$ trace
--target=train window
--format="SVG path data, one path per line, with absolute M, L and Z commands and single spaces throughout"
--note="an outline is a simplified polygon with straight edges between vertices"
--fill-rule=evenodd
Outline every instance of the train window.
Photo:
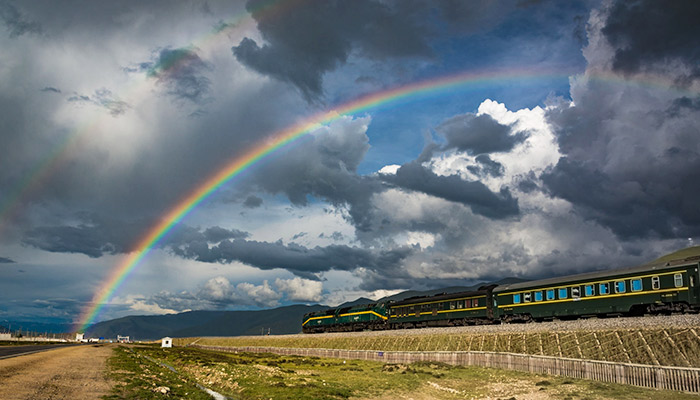
M 651 278 L 652 284 L 652 289 L 656 290 L 659 289 L 660 289 L 660 279 L 658 276 L 654 276 Z
M 601 295 L 605 295 L 609 294 L 609 284 L 607 283 L 600 283 L 599 286 L 599 294 Z
M 524 302 L 530 302 L 531 300 L 531 293 L 529 292 L 526 293 L 525 292 L 523 296 Z
M 546 291 L 546 299 L 549 300 L 554 300 L 555 296 L 555 291 L 554 289 L 550 289 Z
M 456 306 L 456 303 L 453 301 L 451 301 L 450 304 L 450 310 L 454 310 Z
M 632 291 L 641 291 L 643 288 L 642 284 L 642 280 L 639 278 L 635 279 L 632 279 L 631 282 L 631 287 Z
M 674 286 L 677 287 L 682 287 L 683 285 L 683 279 L 682 274 L 678 273 L 679 274 L 674 274 Z
M 460 309 L 466 308 L 465 307 L 464 300 L 461 300 L 457 302 L 457 308 Z M 468 303 L 468 300 L 467 301 Z
M 618 293 L 625 293 L 626 291 L 626 282 L 624 281 L 616 281 L 615 284 L 615 292 Z
M 567 288 L 559 288 L 558 291 L 558 295 L 559 299 L 566 299 L 568 296 L 568 292 Z
M 580 287 L 578 286 L 576 286 L 571 288 L 571 294 L 572 298 L 579 298 L 580 296 Z
M 695 286 L 695 279 L 694 275 L 691 275 L 689 278 L 690 286 L 693 287 Z
M 513 297 L 513 303 L 516 304 L 520 303 L 521 301 L 521 295 L 519 294 L 514 294 Z
M 534 292 L 534 299 L 537 303 L 538 302 L 543 300 L 543 295 L 542 291 L 538 291 Z
M 593 285 L 585 285 L 584 288 L 584 292 L 585 296 L 591 296 L 595 295 L 595 286 Z

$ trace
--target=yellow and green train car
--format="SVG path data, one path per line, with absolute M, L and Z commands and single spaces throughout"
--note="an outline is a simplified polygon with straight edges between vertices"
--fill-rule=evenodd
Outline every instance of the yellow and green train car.
M 654 265 L 644 265 L 631 268 L 591 273 L 499 286 L 492 292 L 497 309 L 497 317 L 504 322 L 539 320 L 558 318 L 575 318 L 585 316 L 628 315 L 641 315 L 649 313 L 696 312 L 700 309 L 700 293 L 698 269 L 698 262 L 678 261 Z
M 372 304 L 358 305 L 315 312 L 304 315 L 302 323 L 302 332 L 307 333 L 330 332 L 359 331 L 368 329 L 375 330 L 387 328 L 387 312 L 385 303 L 370 303 Z
M 491 299 L 491 291 L 493 287 L 486 287 L 476 291 L 436 295 L 411 298 L 389 304 L 389 318 L 388 323 L 390 329 L 413 328 L 436 326 L 471 325 L 473 324 L 492 323 L 493 317 L 493 303 Z

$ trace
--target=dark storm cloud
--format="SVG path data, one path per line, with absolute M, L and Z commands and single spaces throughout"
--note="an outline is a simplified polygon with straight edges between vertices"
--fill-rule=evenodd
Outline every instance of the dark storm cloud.
M 208 241 L 212 243 L 217 243 L 229 239 L 245 238 L 249 236 L 249 233 L 234 229 L 227 229 L 216 226 L 205 229 L 203 233 L 204 238 Z
M 421 192 L 447 200 L 463 204 L 471 208 L 474 213 L 495 219 L 500 219 L 518 215 L 519 211 L 517 198 L 513 198 L 508 188 L 504 188 L 498 193 L 494 193 L 479 181 L 465 181 L 456 175 L 446 176 L 440 176 L 417 163 L 413 162 L 402 166 L 397 170 L 396 175 L 382 175 L 383 179 L 403 188 Z
M 100 228 L 82 225 L 77 227 L 67 226 L 38 227 L 26 232 L 22 241 L 26 245 L 32 246 L 49 252 L 68 253 L 81 253 L 94 258 L 99 257 L 106 253 L 115 253 L 115 248 L 109 239 Z
M 609 174 L 602 171 L 595 165 L 562 158 L 552 170 L 543 174 L 542 181 L 552 194 L 565 199 L 580 207 L 585 216 L 593 219 L 610 228 L 621 237 L 629 239 L 657 235 L 663 238 L 671 238 L 693 236 L 700 234 L 700 211 L 695 205 L 695 200 L 700 194 L 700 189 L 692 182 L 700 182 L 700 154 L 673 148 L 658 162 L 678 165 L 679 161 L 689 169 L 683 173 L 675 175 L 666 175 L 669 170 L 660 170 L 647 176 Z
M 309 277 L 316 273 L 333 269 L 350 271 L 359 268 L 366 268 L 378 270 L 390 267 L 395 267 L 413 251 L 409 248 L 401 248 L 389 250 L 377 251 L 342 245 L 332 245 L 325 247 L 308 248 L 292 243 L 285 245 L 280 242 L 272 243 L 238 239 L 224 241 L 214 246 L 200 246 L 184 245 L 178 252 L 182 256 L 204 262 L 212 262 L 229 263 L 237 261 L 265 270 L 281 268 L 288 270 L 300 276 Z
M 22 240 L 23 244 L 35 247 L 46 251 L 62 253 L 80 253 L 95 258 L 108 254 L 117 254 L 131 251 L 136 241 L 132 238 L 139 238 L 153 223 L 147 220 L 131 221 L 109 219 L 96 215 L 84 216 L 85 223 L 74 226 L 42 226 L 33 228 L 27 231 Z M 180 225 L 173 229 L 166 238 L 158 246 L 162 248 L 168 248 L 178 255 L 183 255 L 179 249 L 186 244 L 194 248 L 206 246 L 210 243 L 218 243 L 224 240 L 246 238 L 250 234 L 234 229 L 227 229 L 216 226 L 203 230 L 185 225 Z
M 256 208 L 261 206 L 263 202 L 263 199 L 254 195 L 251 195 L 247 197 L 243 203 L 244 206 L 248 208 Z
M 13 38 L 24 35 L 26 33 L 33 33 L 37 34 L 42 32 L 42 26 L 37 22 L 27 19 L 25 15 L 12 4 L 8 1 L 0 1 L 0 19 L 5 25 L 10 37 Z
M 155 61 L 141 63 L 134 67 L 126 68 L 128 72 L 141 71 L 146 71 L 149 76 L 157 79 L 159 83 L 165 87 L 168 94 L 177 98 L 187 100 L 197 104 L 209 101 L 211 82 L 204 74 L 212 69 L 211 65 L 200 58 L 196 48 L 164 48 L 157 53 Z
M 454 148 L 474 155 L 498 152 L 507 152 L 513 149 L 517 144 L 521 143 L 527 138 L 527 134 L 522 132 L 512 133 L 512 127 L 505 125 L 499 123 L 489 115 L 485 114 L 477 116 L 473 114 L 466 114 L 453 117 L 440 124 L 436 129 L 440 134 L 444 136 L 447 142 L 443 149 L 449 149 Z
M 442 0 L 437 2 L 433 2 L 434 6 L 438 8 L 442 17 L 447 21 L 451 30 L 457 32 L 470 33 L 488 27 L 492 27 L 502 20 L 514 7 L 514 2 L 507 2 L 503 1 L 497 2 L 489 0 L 472 0 L 468 1 L 456 0 Z M 516 5 L 520 6 L 520 2 Z
M 304 139 L 304 143 L 282 157 L 276 158 L 256 170 L 254 183 L 257 189 L 261 189 L 273 194 L 284 193 L 294 205 L 303 206 L 308 205 L 310 196 L 323 199 L 338 207 L 347 207 L 349 216 L 357 230 L 365 230 L 371 223 L 371 195 L 385 189 L 384 184 L 373 177 L 357 175 L 357 168 L 369 149 L 368 138 L 365 133 L 364 119 L 352 120 L 343 120 L 329 127 L 327 131 Z
M 653 0 L 619 0 L 611 6 L 602 31 L 607 39 L 616 48 L 613 64 L 614 70 L 629 73 L 633 73 L 651 70 L 659 64 L 668 64 L 679 61 L 688 66 L 690 70 L 679 77 L 681 82 L 700 77 L 700 47 L 697 40 L 700 35 L 700 3 L 694 0 L 682 0 L 667 2 L 661 2 Z
M 265 43 L 261 46 L 252 39 L 245 38 L 232 49 L 234 55 L 240 62 L 262 73 L 293 84 L 308 98 L 318 97 L 322 92 L 322 77 L 325 72 L 331 71 L 346 62 L 351 52 L 356 50 L 369 58 L 382 59 L 389 57 L 428 56 L 431 52 L 424 39 L 425 33 L 417 14 L 418 10 L 409 6 L 403 8 L 390 6 L 386 3 L 372 0 L 362 0 L 350 2 L 338 1 L 311 0 L 296 2 L 290 11 L 278 16 L 271 12 L 253 12 L 265 4 L 265 0 L 250 0 L 246 7 L 252 12 Z
M 16 263 L 15 261 L 9 258 L 4 257 L 0 257 L 0 264 L 4 264 L 3 263 L 7 264 L 12 263 Z
M 82 216 L 83 223 L 73 226 L 43 226 L 35 227 L 25 232 L 21 243 L 51 252 L 66 253 L 80 253 L 95 258 L 108 254 L 119 254 L 130 250 L 133 244 L 130 238 L 138 237 L 149 225 L 148 221 L 128 222 L 106 218 L 96 215 Z

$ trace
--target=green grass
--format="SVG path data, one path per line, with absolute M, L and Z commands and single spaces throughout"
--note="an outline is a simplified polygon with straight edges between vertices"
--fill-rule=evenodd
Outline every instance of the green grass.
M 693 246 L 673 252 L 669 254 L 663 256 L 649 263 L 650 264 L 654 264 L 667 262 L 675 260 L 681 260 L 692 257 L 700 256 L 700 246 Z
M 284 399 L 324 400 L 339 399 L 414 399 L 519 398 L 524 396 L 548 399 L 637 399 L 642 398 L 667 399 L 697 399 L 697 396 L 667 391 L 658 391 L 627 386 L 477 367 L 456 367 L 438 363 L 386 364 L 378 362 L 248 353 L 231 354 L 188 348 L 161 349 L 154 347 L 132 347 L 133 354 L 120 347 L 110 362 L 116 378 L 121 381 L 121 393 L 130 393 L 131 397 L 114 395 L 110 399 L 135 398 L 156 399 L 151 389 L 161 384 L 172 388 L 179 384 L 183 386 L 170 394 L 169 398 L 195 398 L 192 392 L 184 396 L 185 386 L 194 381 L 232 398 L 241 400 Z M 157 363 L 165 363 L 176 368 L 181 376 L 171 376 L 166 369 L 159 367 Z
M 177 374 L 153 361 L 144 357 L 145 353 L 141 348 L 129 348 L 120 346 L 115 348 L 113 354 L 108 361 L 109 377 L 115 384 L 110 394 L 103 398 L 107 400 L 125 399 L 144 400 L 170 398 L 202 400 L 211 400 L 211 396 L 196 387 L 195 383 L 184 376 Z M 169 387 L 169 393 L 165 395 L 155 390 L 160 387 Z

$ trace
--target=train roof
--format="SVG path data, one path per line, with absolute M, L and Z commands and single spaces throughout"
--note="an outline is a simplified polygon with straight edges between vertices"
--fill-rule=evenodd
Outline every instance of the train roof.
M 445 293 L 436 295 L 418 296 L 409 298 L 399 301 L 390 303 L 389 306 L 392 307 L 425 302 L 431 302 L 454 299 L 459 298 L 476 296 L 485 295 L 487 292 L 487 290 L 477 290 L 475 291 L 456 292 L 445 294 Z
M 681 267 L 696 265 L 700 262 L 700 256 L 685 259 L 672 261 L 661 263 L 653 263 L 611 270 L 605 270 L 579 274 L 518 283 L 495 287 L 494 293 L 499 293 L 533 287 L 548 286 L 553 286 L 574 281 L 596 280 L 612 276 L 631 274 L 642 272 L 659 271 Z

